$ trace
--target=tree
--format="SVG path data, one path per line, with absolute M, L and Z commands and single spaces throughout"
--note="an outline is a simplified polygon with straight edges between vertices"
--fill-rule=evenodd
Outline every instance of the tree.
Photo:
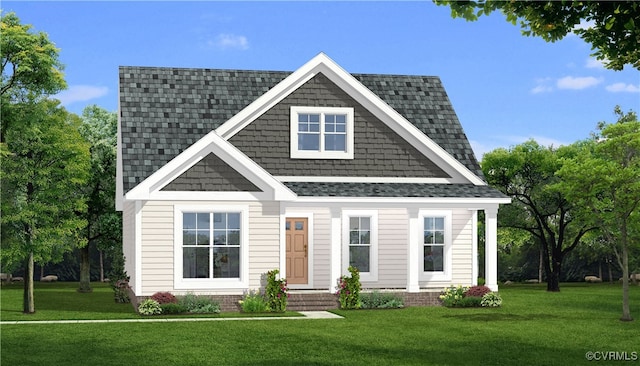
M 471 1 L 449 1 L 435 0 L 436 4 L 450 6 L 452 17 L 460 17 L 473 22 L 483 15 L 488 15 L 498 9 L 506 16 L 508 21 L 515 25 L 519 21 L 523 34 L 527 36 L 538 36 L 549 42 L 554 42 L 563 38 L 569 33 L 574 33 L 592 45 L 593 56 L 604 61 L 607 68 L 621 71 L 626 63 L 640 70 L 640 30 L 637 23 L 640 18 L 640 3 L 633 1 L 491 1 L 487 0 Z M 587 27 L 579 26 L 582 21 L 587 22 Z
M 616 124 L 599 123 L 599 132 L 588 143 L 589 149 L 584 149 L 581 154 L 569 160 L 558 173 L 562 180 L 560 187 L 568 198 L 587 209 L 582 219 L 598 226 L 613 249 L 618 263 L 623 273 L 623 300 L 621 321 L 632 321 L 629 305 L 629 250 L 632 245 L 637 246 L 640 240 L 640 122 L 634 112 L 624 113 L 616 106 L 615 113 L 619 118 Z
M 1 199 L 2 209 L 2 247 L 1 256 L 3 263 L 23 262 L 25 267 L 24 284 L 24 313 L 35 313 L 33 292 L 34 262 L 42 263 L 60 261 L 64 252 L 85 243 L 78 233 L 86 225 L 86 221 L 77 214 L 87 209 L 80 191 L 88 178 L 89 160 L 89 146 L 78 133 L 79 119 L 59 106 L 57 101 L 42 100 L 37 102 L 13 105 L 11 121 L 21 121 L 6 131 L 6 142 L 9 154 L 4 158 L 0 176 L 3 186 Z
M 10 107 L 16 103 L 46 95 L 54 94 L 66 88 L 66 84 L 62 73 L 63 67 L 58 58 L 59 51 L 44 32 L 31 33 L 31 25 L 22 25 L 19 18 L 13 13 L 2 15 L 0 24 L 2 37 L 0 37 L 1 75 L 0 93 L 3 117 L 7 112 L 5 109 Z M 4 137 L 10 122 L 19 122 L 14 119 L 3 118 L 1 120 L 0 134 L 4 143 Z
M 541 246 L 543 263 L 547 281 L 547 291 L 560 291 L 559 282 L 563 257 L 578 245 L 582 237 L 594 228 L 575 220 L 575 213 L 579 208 L 571 203 L 555 185 L 558 181 L 556 173 L 561 167 L 563 159 L 574 154 L 578 148 L 573 146 L 557 149 L 543 147 L 531 140 L 507 150 L 501 148 L 485 154 L 482 163 L 482 168 L 488 183 L 513 199 L 512 204 L 501 208 L 498 215 L 500 226 L 515 228 L 529 232 Z
M 91 145 L 90 149 L 91 157 L 91 175 L 83 191 L 89 208 L 82 214 L 87 223 L 84 236 L 88 244 L 81 249 L 80 282 L 79 292 L 90 292 L 90 246 L 96 246 L 102 255 L 105 249 L 111 254 L 115 246 L 120 243 L 121 223 L 121 217 L 115 210 L 115 188 L 117 133 L 117 116 L 115 112 L 109 112 L 97 106 L 93 105 L 85 108 L 82 115 L 82 123 L 80 127 L 80 133 Z

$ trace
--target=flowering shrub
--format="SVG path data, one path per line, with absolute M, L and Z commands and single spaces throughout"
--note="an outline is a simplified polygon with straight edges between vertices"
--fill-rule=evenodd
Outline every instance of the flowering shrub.
M 146 299 L 139 304 L 138 308 L 138 312 L 142 315 L 157 315 L 162 313 L 162 310 L 159 303 L 155 300 L 151 299 Z
M 337 294 L 339 295 L 340 309 L 357 309 L 361 307 L 360 295 L 361 285 L 359 278 L 360 278 L 358 269 L 350 265 L 348 269 L 351 275 L 352 276 L 342 276 L 338 279 Z
M 257 291 L 250 291 L 245 293 L 243 300 L 240 300 L 239 303 L 243 312 L 253 313 L 268 312 L 269 308 L 265 300 L 264 296 Z
M 487 286 L 474 286 L 470 288 L 458 285 L 445 288 L 443 292 L 440 296 L 444 306 L 449 307 L 497 307 L 501 305 L 502 300 L 499 294 L 492 292 Z
M 490 292 L 482 296 L 481 305 L 483 307 L 500 307 L 502 303 L 502 300 L 499 294 L 494 292 Z
M 280 270 L 275 269 L 266 273 L 267 280 L 266 289 L 265 288 L 268 310 L 274 312 L 285 312 L 287 305 L 289 296 L 288 291 L 287 282 L 285 278 L 277 279 L 276 278 Z
M 468 289 L 468 287 L 464 287 L 460 285 L 456 286 L 452 286 L 445 288 L 443 293 L 440 295 L 440 299 L 443 301 L 443 305 L 447 307 L 461 307 L 462 303 L 465 293 Z
M 491 291 L 487 286 L 482 286 L 478 285 L 480 286 L 473 286 L 468 289 L 465 293 L 464 295 L 467 297 L 480 297 L 480 298 Z
M 159 304 L 176 303 L 177 303 L 177 299 L 174 295 L 169 292 L 157 292 L 151 296 L 151 299 L 156 300 Z

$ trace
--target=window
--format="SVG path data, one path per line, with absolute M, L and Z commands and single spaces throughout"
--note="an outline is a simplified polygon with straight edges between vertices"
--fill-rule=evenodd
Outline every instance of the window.
M 419 242 L 420 250 L 420 280 L 427 281 L 451 280 L 452 254 L 452 244 L 451 211 L 421 210 L 419 215 L 421 230 Z
M 440 272 L 444 271 L 444 250 L 445 246 L 444 237 L 444 217 L 424 217 L 424 239 L 423 244 L 424 262 L 423 267 L 425 272 Z
M 353 108 L 321 107 L 291 107 L 291 158 L 322 159 L 353 159 Z
M 377 281 L 378 256 L 377 249 L 378 244 L 377 227 L 377 211 L 373 210 L 344 210 L 342 218 L 343 224 L 343 273 L 348 273 L 346 269 L 350 266 L 354 266 L 360 271 L 361 281 L 365 282 L 370 281 Z
M 371 242 L 370 217 L 350 217 L 349 234 L 349 265 L 355 267 L 361 272 L 370 272 L 370 260 Z
M 197 206 L 176 206 L 174 215 L 175 231 L 175 255 L 174 284 L 177 289 L 245 288 L 248 277 L 248 249 L 246 244 L 248 220 L 246 207 L 230 205 L 226 207 L 215 207 L 205 208 Z
M 183 278 L 239 278 L 240 266 L 240 213 L 192 213 L 184 212 L 183 217 Z

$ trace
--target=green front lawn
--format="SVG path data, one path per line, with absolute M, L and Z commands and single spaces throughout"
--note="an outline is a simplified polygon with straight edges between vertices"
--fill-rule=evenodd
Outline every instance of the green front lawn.
M 398 310 L 373 310 L 337 311 L 345 319 L 311 320 L 275 320 L 159 323 L 42 324 L 1 325 L 1 365 L 211 365 L 300 364 L 323 365 L 497 365 L 558 365 L 589 364 L 584 355 L 588 352 L 626 352 L 629 357 L 640 356 L 640 320 L 624 323 L 618 320 L 621 313 L 621 289 L 619 285 L 597 284 L 561 284 L 561 293 L 546 293 L 543 284 L 500 288 L 504 303 L 502 308 L 451 309 L 440 307 L 417 307 Z M 112 307 L 127 306 L 114 304 L 108 292 L 107 304 L 97 305 L 92 309 L 74 309 L 68 312 L 92 314 L 94 319 L 110 314 L 119 317 L 133 310 L 114 311 Z M 65 312 L 62 305 L 49 305 L 40 288 L 36 294 L 36 316 L 50 310 L 58 314 Z M 631 314 L 640 319 L 640 287 L 631 288 Z M 5 299 L 7 288 L 2 288 L 2 320 L 6 320 Z M 100 291 L 96 290 L 91 296 L 98 296 Z M 602 360 L 597 364 L 611 364 Z

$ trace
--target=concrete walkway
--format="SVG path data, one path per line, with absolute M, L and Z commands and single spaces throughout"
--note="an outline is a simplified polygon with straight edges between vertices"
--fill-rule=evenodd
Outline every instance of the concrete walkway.
M 300 311 L 301 317 L 250 317 L 228 318 L 151 318 L 129 319 L 116 319 L 94 320 L 58 320 L 30 321 L 0 321 L 0 325 L 33 324 L 59 324 L 94 323 L 128 323 L 151 322 L 192 322 L 215 321 L 234 321 L 241 320 L 245 321 L 260 320 L 296 320 L 319 319 L 341 319 L 341 316 L 325 311 Z

